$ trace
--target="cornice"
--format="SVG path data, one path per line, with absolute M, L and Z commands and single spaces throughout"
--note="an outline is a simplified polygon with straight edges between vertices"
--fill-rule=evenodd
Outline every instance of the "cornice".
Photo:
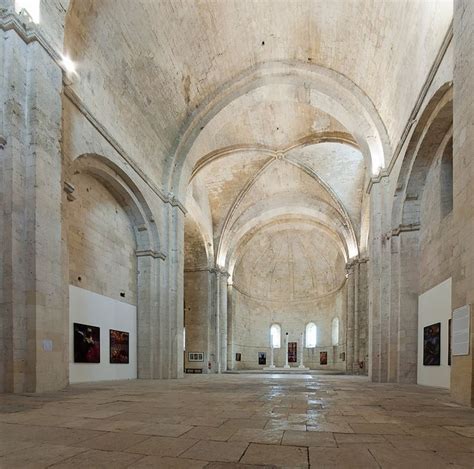
M 201 267 L 203 268 L 188 269 L 184 269 L 184 272 L 187 273 L 206 272 L 210 273 L 224 276 L 228 278 L 230 277 L 230 273 L 225 270 L 225 269 L 218 267 Z
M 135 251 L 136 257 L 151 257 L 155 259 L 167 260 L 166 259 L 166 254 L 152 250 L 148 249 L 150 250 L 139 250 Z

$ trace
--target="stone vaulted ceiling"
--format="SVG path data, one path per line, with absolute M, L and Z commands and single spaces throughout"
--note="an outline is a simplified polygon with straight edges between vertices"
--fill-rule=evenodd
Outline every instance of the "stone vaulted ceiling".
M 71 87 L 87 102 L 100 121 L 111 123 L 109 129 L 137 164 L 165 190 L 175 194 L 188 209 L 187 234 L 186 249 L 201 251 L 190 258 L 201 264 L 206 257 L 232 270 L 249 235 L 261 236 L 262 227 L 272 225 L 273 240 L 288 239 L 277 233 L 279 225 L 286 235 L 292 225 L 296 232 L 302 223 L 311 223 L 312 229 L 329 234 L 346 261 L 364 251 L 367 204 L 363 193 L 368 178 L 388 165 L 392 153 L 449 26 L 453 6 L 449 0 L 414 1 L 298 0 L 222 0 L 178 1 L 78 0 L 71 2 L 65 29 L 65 51 L 76 61 L 78 78 Z M 129 116 L 129 122 L 118 121 L 112 117 L 118 113 Z

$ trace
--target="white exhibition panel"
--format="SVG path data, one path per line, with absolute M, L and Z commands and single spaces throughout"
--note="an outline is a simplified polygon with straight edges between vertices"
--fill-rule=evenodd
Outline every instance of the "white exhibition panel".
M 69 291 L 69 378 L 71 383 L 111 380 L 132 379 L 137 378 L 137 314 L 136 307 L 87 290 L 70 285 Z M 74 363 L 73 323 L 78 323 L 100 327 L 100 363 Z M 109 329 L 129 332 L 129 364 L 111 364 L 109 357 Z
M 418 303 L 418 353 L 417 382 L 421 385 L 446 388 L 450 388 L 450 367 L 448 363 L 448 322 L 451 317 L 451 292 L 452 286 L 451 277 L 449 279 L 436 286 L 419 296 Z M 424 327 L 441 322 L 440 343 L 441 355 L 439 366 L 423 366 L 423 339 Z
M 452 326 L 453 341 L 452 344 L 452 354 L 458 356 L 469 355 L 470 337 L 470 305 L 465 305 L 453 311 Z

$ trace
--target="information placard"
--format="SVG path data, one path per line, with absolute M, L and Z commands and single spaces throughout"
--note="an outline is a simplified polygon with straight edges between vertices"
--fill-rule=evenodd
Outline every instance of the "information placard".
M 453 311 L 452 326 L 452 356 L 469 355 L 470 341 L 470 305 L 466 305 Z

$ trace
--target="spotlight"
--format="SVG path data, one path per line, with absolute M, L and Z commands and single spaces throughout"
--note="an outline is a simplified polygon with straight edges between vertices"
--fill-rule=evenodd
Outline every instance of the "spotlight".
M 72 75 L 76 74 L 76 66 L 69 56 L 65 55 L 63 56 L 62 57 L 61 64 L 67 74 Z

